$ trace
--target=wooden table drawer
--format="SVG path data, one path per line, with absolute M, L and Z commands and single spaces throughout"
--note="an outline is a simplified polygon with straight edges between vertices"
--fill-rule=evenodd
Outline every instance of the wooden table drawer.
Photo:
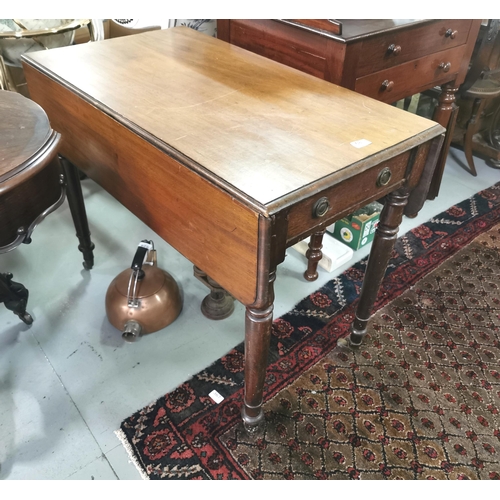
M 364 206 L 372 200 L 381 198 L 399 186 L 404 180 L 410 152 L 409 151 L 395 158 L 386 161 L 372 168 L 353 178 L 348 179 L 313 196 L 291 207 L 288 216 L 287 244 L 292 244 L 302 239 L 319 228 L 323 228 L 350 213 L 356 209 Z M 326 213 L 321 217 L 316 214 L 317 203 L 325 197 L 328 201 L 329 207 Z M 389 169 L 391 174 L 389 182 L 384 185 L 379 185 L 378 180 L 381 173 L 384 169 Z M 349 207 L 341 212 L 338 207 Z
M 363 76 L 407 62 L 411 60 L 420 58 L 429 54 L 457 47 L 467 42 L 472 20 L 438 20 L 431 23 L 402 31 L 396 31 L 385 33 L 363 41 L 358 62 L 356 73 L 357 77 Z
M 460 68 L 464 53 L 465 45 L 456 48 L 435 53 L 428 56 L 405 63 L 389 69 L 371 74 L 357 79 L 355 85 L 355 91 L 381 101 L 391 103 L 429 88 L 435 85 L 439 85 L 448 81 L 453 81 Z

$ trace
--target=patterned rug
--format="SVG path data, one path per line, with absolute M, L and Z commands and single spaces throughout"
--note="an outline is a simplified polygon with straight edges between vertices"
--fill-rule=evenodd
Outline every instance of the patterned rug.
M 366 264 L 363 260 L 297 304 L 295 308 L 274 322 L 270 360 L 265 387 L 265 427 L 255 436 L 245 432 L 240 418 L 243 390 L 243 344 L 239 346 L 193 378 L 125 420 L 117 432 L 144 478 L 151 479 L 500 479 L 500 183 L 442 213 L 398 239 L 364 343 L 354 350 L 346 342 Z M 219 405 L 207 396 L 214 389 L 225 398 Z

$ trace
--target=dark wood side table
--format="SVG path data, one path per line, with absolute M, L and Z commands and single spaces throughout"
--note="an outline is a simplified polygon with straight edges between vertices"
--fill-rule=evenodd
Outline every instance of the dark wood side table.
M 89 270 L 93 265 L 93 250 L 77 168 L 64 159 L 60 160 L 58 156 L 61 136 L 51 128 L 47 115 L 38 104 L 16 92 L 0 90 L 0 254 L 13 250 L 23 243 L 30 243 L 32 234 L 37 225 L 64 202 L 67 193 L 71 212 L 80 244 L 79 248 L 84 256 L 84 267 Z M 31 324 L 33 318 L 25 311 L 29 293 L 23 285 L 12 281 L 12 273 L 0 273 L 0 300 L 26 323 Z
M 245 424 L 251 429 L 263 421 L 262 402 L 272 324 L 276 268 L 285 258 L 287 248 L 308 236 L 322 232 L 331 223 L 367 203 L 388 195 L 375 238 L 350 341 L 358 345 L 366 332 L 369 316 L 387 265 L 410 192 L 418 187 L 423 172 L 434 163 L 445 130 L 438 124 L 329 83 L 185 27 L 178 27 L 24 56 L 24 67 L 31 95 L 47 112 L 53 126 L 63 134 L 61 152 L 208 276 L 245 306 L 245 398 L 242 411 Z
M 218 38 L 323 79 L 387 103 L 391 103 L 437 86 L 442 88 L 433 119 L 449 130 L 427 196 L 431 200 L 438 195 L 456 117 L 455 94 L 464 79 L 482 20 L 453 19 L 448 20 L 339 20 L 330 23 L 326 20 L 254 20 L 227 19 L 218 21 Z

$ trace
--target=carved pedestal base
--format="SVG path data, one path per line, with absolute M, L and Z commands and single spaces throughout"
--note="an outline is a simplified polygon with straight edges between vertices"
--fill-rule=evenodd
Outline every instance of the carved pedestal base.
M 218 320 L 224 319 L 230 316 L 234 310 L 234 298 L 205 273 L 195 266 L 194 267 L 194 275 L 210 289 L 210 294 L 203 299 L 201 306 L 202 313 L 209 319 Z
M 6 308 L 15 313 L 25 324 L 30 325 L 33 323 L 33 318 L 26 310 L 29 293 L 27 289 L 22 284 L 12 281 L 13 275 L 10 273 L 0 273 L 0 303 L 3 302 Z

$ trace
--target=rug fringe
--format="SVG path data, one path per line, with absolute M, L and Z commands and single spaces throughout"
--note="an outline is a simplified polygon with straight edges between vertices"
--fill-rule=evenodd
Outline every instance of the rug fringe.
M 120 429 L 119 429 L 114 432 L 115 434 L 122 444 L 127 452 L 129 458 L 135 466 L 141 476 L 143 480 L 149 480 L 149 477 L 139 462 L 134 453 L 132 447 L 128 441 L 125 433 Z

